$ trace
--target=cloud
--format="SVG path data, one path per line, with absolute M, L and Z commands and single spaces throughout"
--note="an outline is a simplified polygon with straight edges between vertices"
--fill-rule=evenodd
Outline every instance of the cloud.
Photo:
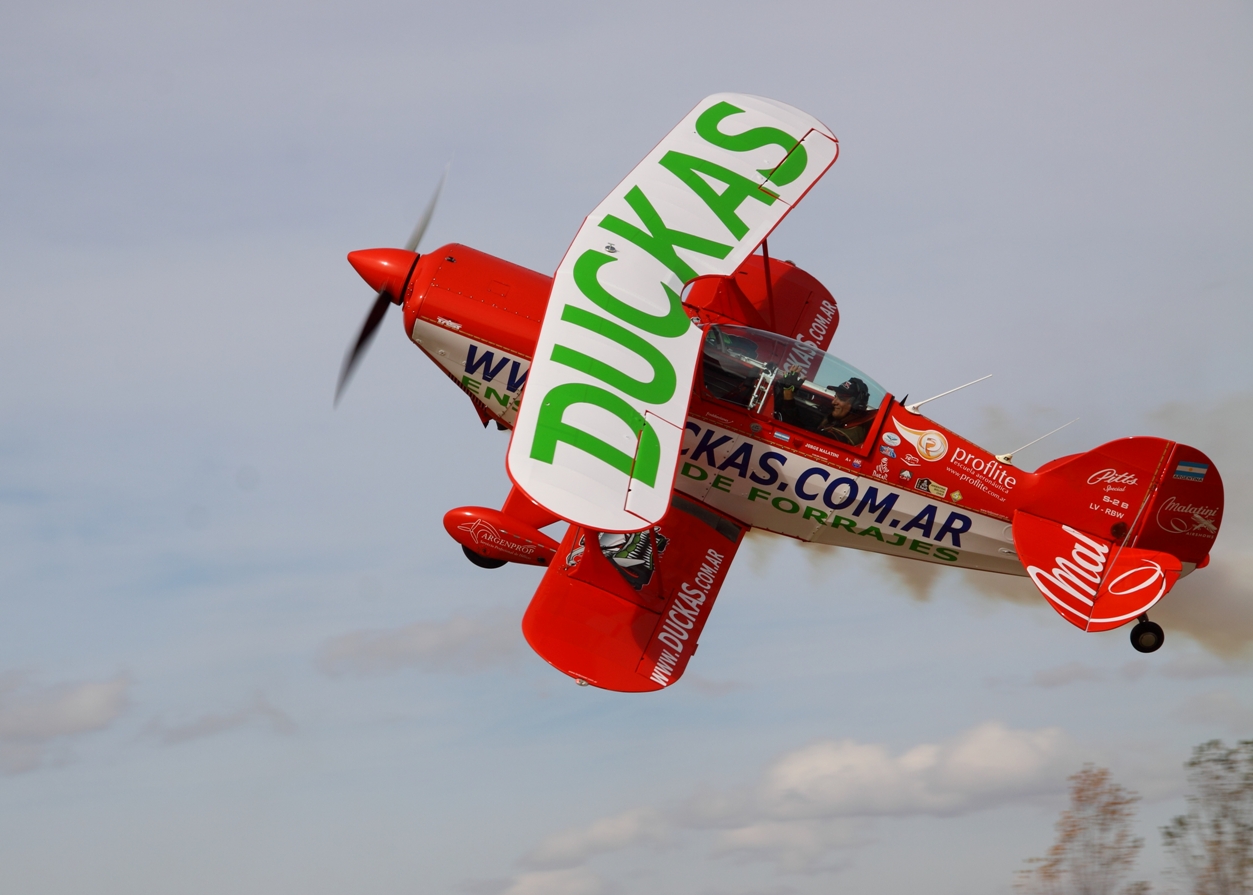
M 601 878 L 583 868 L 530 872 L 524 873 L 515 878 L 509 886 L 502 891 L 501 895 L 598 895 L 606 889 Z
M 69 738 L 104 729 L 125 711 L 130 680 L 124 675 L 109 680 L 57 684 L 45 687 L 35 686 L 21 673 L 9 673 L 0 677 L 0 769 L 9 774 L 33 770 L 43 763 L 50 743 L 55 740 Z
M 1196 680 L 1214 677 L 1239 676 L 1247 676 L 1250 669 L 1248 663 L 1239 661 L 1225 661 L 1216 657 L 1204 655 L 1183 655 L 1173 657 L 1159 669 L 1161 674 L 1166 677 L 1183 680 Z
M 1032 677 L 1032 683 L 1037 686 L 1048 688 L 1063 686 L 1077 682 L 1085 682 L 1100 681 L 1105 677 L 1103 672 L 1090 666 L 1077 662 L 1071 662 L 1057 667 L 1036 672 Z
M 1233 658 L 1249 655 L 1253 643 L 1253 558 L 1247 554 L 1228 554 L 1220 552 L 1223 541 L 1240 536 L 1240 532 L 1230 532 L 1224 527 L 1210 565 L 1182 579 L 1151 613 L 1152 619 L 1162 625 L 1168 640 L 1173 632 L 1190 637 L 1219 657 Z M 1233 496 L 1228 490 L 1227 499 L 1229 504 Z
M 823 821 L 763 821 L 722 833 L 714 850 L 714 855 L 724 855 L 744 861 L 762 860 L 775 862 L 785 871 L 799 873 L 831 872 L 846 866 L 848 860 L 837 851 L 865 841 L 863 825 L 849 820 Z
M 159 717 L 149 725 L 148 732 L 160 738 L 166 745 L 176 745 L 226 732 L 257 721 L 267 722 L 275 732 L 285 734 L 293 733 L 297 727 L 289 716 L 272 705 L 263 694 L 258 693 L 250 704 L 236 711 L 227 713 L 210 713 L 186 724 L 167 726 Z
M 523 861 L 528 866 L 544 868 L 566 868 L 578 866 L 594 855 L 649 842 L 661 842 L 669 826 L 668 821 L 654 809 L 638 808 L 595 821 L 590 826 L 577 828 L 556 834 L 545 839 Z
M 939 744 L 923 744 L 895 753 L 881 744 L 867 744 L 848 739 L 819 741 L 781 755 L 763 769 L 755 784 L 728 790 L 707 789 L 693 792 L 666 806 L 638 807 L 547 837 L 522 861 L 525 871 L 504 892 L 523 892 L 551 878 L 535 871 L 572 874 L 597 856 L 642 846 L 657 847 L 691 837 L 708 841 L 711 854 L 741 861 L 768 861 L 791 873 L 827 872 L 842 867 L 848 849 L 863 842 L 868 819 L 891 817 L 953 816 L 1065 791 L 1066 778 L 1080 757 L 1059 729 L 1017 730 L 988 721 Z M 590 877 L 568 876 L 551 879 L 590 881 Z
M 413 623 L 399 628 L 362 630 L 334 638 L 323 644 L 318 653 L 317 664 L 326 673 L 335 675 L 351 673 L 361 674 L 393 672 L 405 668 L 435 671 L 469 673 L 513 662 L 521 653 L 522 639 L 519 635 L 519 619 L 515 613 L 501 610 L 472 617 L 456 615 L 446 621 Z
M 1228 691 L 1219 690 L 1192 697 L 1175 711 L 1175 717 L 1181 720 L 1209 727 L 1218 726 L 1224 727 L 1230 733 L 1237 736 L 1244 736 L 1253 726 L 1253 707 L 1248 706 Z
M 1031 731 L 1010 730 L 998 722 L 987 722 L 945 743 L 920 745 L 893 757 L 885 747 L 847 740 L 819 742 L 782 756 L 766 773 L 759 792 L 759 802 L 768 815 L 775 818 L 822 818 L 882 816 L 951 815 L 993 807 L 1019 798 L 1051 792 L 1072 762 L 1072 751 L 1060 730 L 1053 728 Z

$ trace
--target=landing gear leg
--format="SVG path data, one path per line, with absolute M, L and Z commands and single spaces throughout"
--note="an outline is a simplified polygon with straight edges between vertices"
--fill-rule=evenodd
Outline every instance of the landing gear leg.
M 1154 652 L 1161 647 L 1164 641 L 1164 632 L 1160 625 L 1150 621 L 1146 614 L 1139 616 L 1139 621 L 1133 628 L 1130 635 L 1131 643 L 1136 650 L 1142 653 L 1149 653 Z

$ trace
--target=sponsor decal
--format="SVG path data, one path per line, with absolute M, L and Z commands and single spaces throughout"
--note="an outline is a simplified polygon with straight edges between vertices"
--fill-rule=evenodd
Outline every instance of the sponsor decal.
M 808 334 L 811 341 L 818 342 L 826 335 L 837 312 L 837 305 L 831 300 L 824 299 L 808 330 Z M 796 334 L 797 341 L 804 341 L 802 334 Z
M 1173 479 L 1199 482 L 1204 480 L 1209 467 L 1207 464 L 1196 461 L 1180 461 L 1173 474 Z
M 922 459 L 933 462 L 943 459 L 948 451 L 948 444 L 946 436 L 937 430 L 918 430 L 907 427 L 897 420 L 892 420 L 904 439 L 913 445 Z
M 820 358 L 823 352 L 820 346 L 838 312 L 836 304 L 831 300 L 824 299 L 811 323 L 807 333 L 796 333 L 795 338 L 796 344 L 782 365 L 786 369 L 809 369 L 815 360 Z
M 516 412 L 521 400 L 521 391 L 526 384 L 530 363 L 501 354 L 498 358 L 495 350 L 481 350 L 482 346 L 469 344 L 463 368 L 465 372 L 458 381 L 462 388 L 494 412 L 502 416 L 511 411 Z M 500 406 L 493 408 L 493 402 Z
M 498 360 L 493 350 L 485 350 L 480 353 L 478 345 L 469 344 L 464 369 L 467 376 L 476 377 L 487 383 L 491 383 L 504 373 L 505 375 L 497 385 L 512 393 L 518 392 L 526 382 L 530 366 L 523 368 L 523 362 L 502 354 Z
M 822 445 L 811 442 L 798 443 L 795 445 L 799 448 L 802 447 L 813 452 L 830 458 L 836 461 L 841 461 L 848 462 L 838 452 L 829 449 Z
M 1106 468 L 1092 474 L 1087 480 L 1088 485 L 1106 484 L 1123 485 L 1139 485 L 1138 478 L 1132 473 L 1124 473 L 1112 468 Z
M 1059 589 L 1087 606 L 1092 608 L 1110 547 L 1100 543 L 1068 526 L 1063 525 L 1062 530 L 1076 539 L 1069 558 L 1055 557 L 1055 566 L 1049 573 L 1033 565 L 1026 570 L 1034 583 L 1047 598 L 1071 611 L 1076 612 L 1064 599 L 1056 595 L 1050 587 Z M 1081 613 L 1085 618 L 1090 617 L 1090 609 Z
M 890 447 L 885 444 L 879 446 L 880 453 L 888 457 L 896 459 L 896 454 L 894 450 Z
M 666 615 L 663 619 L 656 640 L 664 646 L 656 661 L 650 678 L 663 686 L 668 684 L 678 662 L 689 644 L 690 633 L 694 628 L 699 632 L 702 616 L 708 611 L 709 595 L 717 579 L 717 574 L 724 561 L 724 556 L 711 548 L 707 552 L 700 568 L 690 582 L 683 582 Z
M 877 466 L 872 470 L 871 474 L 877 478 L 885 479 L 886 480 L 889 475 L 890 471 L 888 466 L 887 457 L 883 457 Z
M 834 160 L 838 145 L 813 118 L 753 97 L 722 94 L 702 100 L 587 217 L 556 272 L 536 349 L 537 369 L 528 386 L 537 398 L 522 405 L 509 450 L 509 474 L 541 505 L 581 524 L 628 528 L 641 518 L 657 522 L 668 508 L 677 441 L 667 427 L 682 423 L 690 396 L 690 375 L 703 340 L 685 312 L 680 293 L 696 276 L 732 273 Z M 570 477 L 569 452 L 581 452 L 579 475 Z M 618 253 L 603 251 L 608 242 Z
M 960 491 L 953 491 L 951 495 L 950 499 L 955 502 L 960 502 L 963 496 Z
M 715 489 L 757 505 L 760 509 L 730 510 L 738 517 L 746 520 L 761 516 L 761 510 L 793 516 L 825 527 L 846 530 L 851 534 L 872 537 L 890 546 L 904 546 L 907 540 L 917 540 L 919 547 L 912 544 L 902 548 L 934 556 L 945 562 L 956 562 L 962 544 L 961 535 L 971 531 L 974 521 L 971 515 L 927 501 L 908 518 L 903 513 L 889 519 L 902 495 L 890 490 L 882 494 L 880 485 L 834 467 L 811 465 L 795 470 L 784 469 L 790 460 L 807 463 L 803 457 L 785 455 L 767 444 L 746 440 L 689 422 L 687 427 L 692 436 L 681 452 L 687 459 L 679 464 L 677 483 L 680 490 L 687 490 L 682 483 L 705 483 L 711 490 L 701 493 L 721 507 L 727 499 L 715 494 Z M 738 478 L 748 484 L 747 494 L 732 488 Z M 786 530 L 789 523 L 780 519 L 779 530 Z M 751 523 L 772 528 L 768 520 Z M 929 487 L 918 492 L 934 497 Z
M 883 443 L 893 447 L 899 446 L 901 443 L 901 437 L 895 433 L 889 432 L 885 432 L 882 437 Z
M 909 482 L 912 478 L 912 472 L 906 468 L 899 473 L 899 477 L 902 481 Z
M 940 485 L 927 478 L 919 478 L 915 484 L 915 488 L 922 492 L 931 494 L 937 497 L 942 498 L 946 496 L 948 490 L 946 486 Z
M 457 526 L 458 530 L 467 532 L 475 545 L 487 545 L 505 552 L 523 556 L 533 556 L 536 551 L 536 545 L 520 543 L 514 538 L 500 531 L 494 526 L 482 519 L 475 519 Z
M 1179 500 L 1172 496 L 1163 503 L 1156 515 L 1156 522 L 1162 530 L 1172 533 L 1213 539 L 1217 533 L 1217 523 L 1219 508 L 1193 504 Z
M 453 320 L 439 316 L 438 315 L 435 319 L 436 323 L 449 329 L 455 331 L 460 331 L 462 328 L 462 324 Z
M 921 460 L 915 455 L 911 453 L 907 453 L 902 457 L 902 461 L 908 466 L 912 467 L 916 467 L 921 464 Z
M 859 460 L 860 459 L 856 459 L 852 461 L 852 467 L 855 469 L 861 469 L 863 465 L 863 461 Z
M 1061 530 L 1075 538 L 1070 557 L 1057 556 L 1050 572 L 1033 565 L 1027 567 L 1028 574 L 1039 589 L 1049 600 L 1066 610 L 1085 619 L 1090 619 L 1105 570 L 1110 547 L 1064 524 Z M 1168 584 L 1165 570 L 1156 562 L 1144 557 L 1138 566 L 1121 573 L 1105 584 L 1105 592 L 1115 596 L 1124 596 L 1148 590 L 1157 585 L 1157 593 L 1148 599 L 1149 606 L 1164 594 Z
M 979 456 L 962 447 L 956 447 L 947 465 L 947 471 L 961 482 L 968 484 L 998 501 L 1004 502 L 1009 492 L 1018 482 L 1017 478 L 1012 474 L 1015 470 L 988 456 Z

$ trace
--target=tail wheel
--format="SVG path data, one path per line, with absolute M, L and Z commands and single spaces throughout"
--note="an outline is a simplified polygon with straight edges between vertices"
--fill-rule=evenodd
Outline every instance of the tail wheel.
M 464 555 L 475 565 L 487 569 L 495 569 L 506 565 L 506 560 L 493 559 L 479 554 L 473 551 L 469 548 L 463 545 L 462 547 Z
M 1131 643 L 1136 650 L 1142 653 L 1149 653 L 1154 652 L 1160 648 L 1164 641 L 1164 632 L 1160 625 L 1146 620 L 1140 622 L 1133 627 L 1130 636 Z

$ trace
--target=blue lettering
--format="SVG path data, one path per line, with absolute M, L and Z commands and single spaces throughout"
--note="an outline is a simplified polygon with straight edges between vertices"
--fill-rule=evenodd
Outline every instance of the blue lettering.
M 878 523 L 882 523 L 896 502 L 898 496 L 894 493 L 889 493 L 882 502 L 876 502 L 878 496 L 876 488 L 872 486 L 867 488 L 864 496 L 853 513 L 854 516 L 860 516 L 864 510 L 869 509 L 871 513 L 878 513 L 874 520 Z
M 493 368 L 492 364 L 495 360 L 493 351 L 488 350 L 476 358 L 476 345 L 470 344 L 465 365 L 466 374 L 473 375 L 478 368 L 483 368 L 482 379 L 489 383 L 509 362 L 509 357 L 503 357 Z
M 728 435 L 723 436 L 711 441 L 711 437 L 715 434 L 713 429 L 705 431 L 700 442 L 691 455 L 691 459 L 698 462 L 701 454 L 704 453 L 708 455 L 708 461 L 710 466 L 716 467 L 717 463 L 716 459 L 713 454 L 713 450 L 730 441 L 732 436 Z
M 780 475 L 780 470 L 771 465 L 769 461 L 777 460 L 780 467 L 786 463 L 786 456 L 777 452 L 767 451 L 759 457 L 758 465 L 768 475 L 764 477 L 755 472 L 749 474 L 750 479 L 758 484 L 767 485 L 775 484 Z
M 932 529 L 935 522 L 936 506 L 932 505 L 928 506 L 907 523 L 901 527 L 900 531 L 904 533 L 916 528 L 921 530 L 923 537 L 930 539 L 932 538 Z
M 700 426 L 690 420 L 685 423 L 685 429 L 692 432 L 695 437 L 699 437 L 701 432 Z M 688 448 L 683 448 L 680 452 L 680 456 L 686 456 L 690 449 Z
M 959 535 L 969 530 L 973 521 L 965 515 L 955 512 L 951 512 L 934 539 L 941 542 L 947 534 L 951 536 L 954 547 L 961 547 Z
M 717 467 L 720 471 L 732 467 L 738 471 L 739 477 L 743 478 L 747 476 L 748 472 L 748 468 L 752 455 L 752 444 L 745 442 L 723 461 L 723 463 Z
M 823 494 L 823 501 L 830 509 L 837 510 L 845 508 L 855 501 L 858 493 L 858 486 L 855 480 L 847 477 L 842 477 L 830 482 Z M 834 501 L 834 493 L 842 486 L 848 486 L 848 495 L 838 505 Z
M 516 392 L 525 384 L 529 372 L 529 368 L 518 375 L 522 364 L 518 361 L 513 361 L 509 376 L 508 391 L 512 392 Z
M 812 494 L 808 493 L 804 490 L 805 484 L 809 478 L 816 475 L 821 477 L 824 481 L 829 479 L 829 473 L 821 467 L 812 467 L 800 475 L 795 486 L 795 493 L 804 500 L 816 500 L 820 495 L 816 493 Z

